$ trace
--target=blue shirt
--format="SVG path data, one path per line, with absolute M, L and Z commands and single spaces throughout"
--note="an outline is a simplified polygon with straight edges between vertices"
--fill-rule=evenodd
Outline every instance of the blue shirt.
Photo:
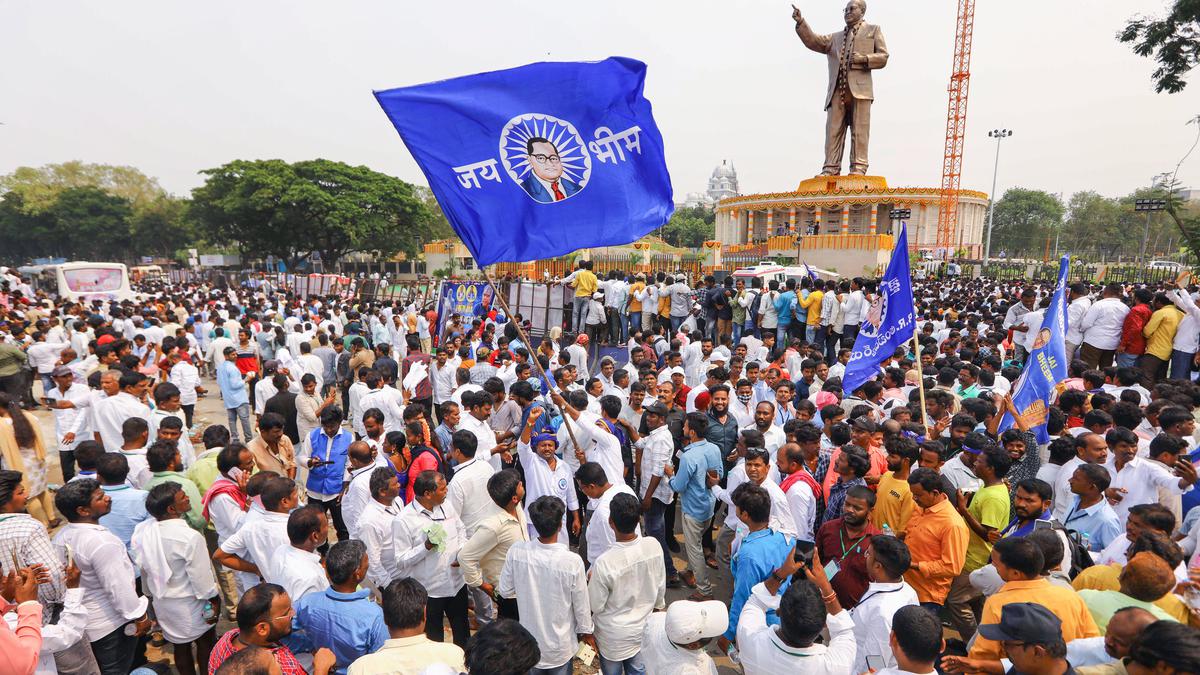
M 101 486 L 103 491 L 110 497 L 112 502 L 110 512 L 99 519 L 99 524 L 108 529 L 123 542 L 128 551 L 135 526 L 151 517 L 144 506 L 148 492 L 125 485 L 117 486 Z
M 725 634 L 726 638 L 732 641 L 736 636 L 738 621 L 744 605 L 748 599 L 752 588 L 757 584 L 765 581 L 792 553 L 794 541 L 785 534 L 766 528 L 746 535 L 731 560 L 731 571 L 734 581 L 734 589 L 730 604 L 729 627 Z M 780 624 L 774 609 L 767 613 L 767 625 Z M 780 597 L 790 584 L 790 578 L 781 585 L 779 592 Z
M 774 303 L 778 318 L 778 327 L 785 328 L 790 325 L 792 320 L 793 310 L 796 303 L 796 296 L 794 292 L 789 290 L 782 293 L 777 297 Z
M 226 409 L 234 409 L 249 403 L 248 393 L 241 373 L 233 362 L 228 359 L 222 362 L 217 372 L 217 380 Z
M 324 647 L 331 649 L 338 661 L 334 673 L 345 675 L 350 664 L 359 657 L 378 651 L 389 637 L 380 606 L 370 600 L 370 590 L 363 589 L 347 594 L 328 588 L 321 592 L 308 593 L 295 602 L 296 616 L 293 624 L 303 629 L 308 639 L 315 648 Z
M 719 449 L 709 441 L 701 440 L 686 446 L 680 460 L 679 467 L 669 481 L 670 488 L 680 494 L 684 514 L 695 520 L 708 520 L 714 514 L 715 498 L 706 485 L 706 473 L 710 470 L 715 470 L 719 476 L 723 475 L 723 464 Z
M 1071 509 L 1063 522 L 1064 527 L 1075 530 L 1089 537 L 1089 549 L 1093 551 L 1101 551 L 1117 536 L 1126 532 L 1116 513 L 1103 497 L 1098 503 L 1084 509 L 1079 508 L 1080 496 L 1075 496 Z

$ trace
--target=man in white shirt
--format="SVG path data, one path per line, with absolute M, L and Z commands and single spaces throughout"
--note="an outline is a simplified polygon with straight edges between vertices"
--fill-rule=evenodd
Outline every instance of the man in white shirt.
M 288 542 L 276 548 L 272 554 L 269 563 L 262 569 L 264 581 L 282 586 L 291 598 L 298 600 L 308 593 L 325 591 L 329 583 L 317 549 L 326 545 L 328 540 L 329 522 L 327 515 L 319 507 L 307 506 L 292 511 L 287 518 Z
M 395 551 L 392 533 L 393 524 L 404 504 L 397 501 L 400 490 L 395 471 L 390 467 L 374 467 L 370 473 L 369 485 L 371 496 L 361 515 L 361 521 L 358 525 L 359 538 L 366 547 L 369 561 L 367 581 L 379 592 L 392 581 L 389 570 L 395 569 Z
M 675 452 L 674 441 L 666 421 L 668 410 L 664 404 L 656 400 L 644 407 L 643 420 L 650 431 L 648 435 L 639 437 L 635 428 L 625 427 L 641 454 L 639 495 L 643 511 L 646 515 L 645 528 L 646 535 L 659 541 L 664 553 L 664 564 L 668 581 L 676 580 L 676 573 L 667 542 L 668 535 L 665 529 L 665 511 L 672 506 L 674 496 L 663 470 L 666 463 L 670 462 Z
M 463 428 L 453 433 L 450 456 L 455 460 L 453 480 L 449 484 L 447 502 L 459 516 L 464 530 L 464 540 L 471 538 L 480 522 L 490 514 L 494 506 L 487 490 L 488 481 L 497 470 L 486 460 L 477 456 L 478 443 L 474 433 Z
M 919 604 L 916 592 L 902 578 L 911 563 L 911 557 L 906 546 L 896 537 L 878 536 L 870 540 L 865 558 L 870 584 L 855 607 L 850 612 L 854 625 L 854 635 L 857 646 L 853 673 L 867 672 L 869 667 L 895 666 L 898 662 L 892 649 L 890 639 L 893 617 L 898 609 Z
M 1079 357 L 1092 368 L 1106 368 L 1112 365 L 1120 339 L 1125 318 L 1130 308 L 1122 301 L 1123 287 L 1119 284 L 1114 283 L 1106 285 L 1102 298 L 1087 309 L 1079 323 L 1082 334 L 1082 344 Z
M 45 334 L 40 332 L 34 332 L 33 337 L 34 342 L 26 350 L 29 366 L 35 369 L 43 386 L 43 395 L 55 386 L 50 374 L 58 362 L 60 353 L 69 346 L 69 342 L 48 342 Z
M 120 392 L 116 394 L 95 402 L 93 406 L 92 428 L 96 441 L 100 442 L 108 452 L 118 452 L 124 443 L 122 436 L 122 428 L 125 421 L 132 417 L 142 418 L 150 427 L 151 417 L 150 408 L 142 402 L 149 384 L 148 378 L 140 373 L 126 372 L 119 377 Z M 153 442 L 154 438 L 150 437 L 147 442 Z
M 537 541 L 515 542 L 509 549 L 497 589 L 499 596 L 516 599 L 522 624 L 537 640 L 542 656 L 532 672 L 549 674 L 568 673 L 580 639 L 594 647 L 593 624 L 583 561 L 568 549 L 566 542 L 558 543 L 566 506 L 561 499 L 547 495 L 536 499 L 526 507 L 530 522 L 537 534 Z
M 1160 463 L 1138 456 L 1138 439 L 1132 430 L 1114 426 L 1107 434 L 1106 441 L 1111 452 L 1103 465 L 1111 477 L 1111 483 L 1104 495 L 1111 501 L 1116 500 L 1113 508 L 1123 527 L 1126 523 L 1130 509 L 1140 504 L 1158 503 L 1160 492 L 1177 496 L 1190 491 L 1197 479 L 1196 470 L 1191 461 L 1176 462 L 1173 472 L 1169 471 Z
M 905 606 L 895 611 L 891 626 L 888 648 L 893 655 L 894 665 L 873 671 L 878 675 L 933 675 L 938 672 L 934 667 L 945 647 L 941 625 L 931 612 L 918 606 Z M 1084 639 L 1083 642 L 1094 640 L 1103 643 L 1103 638 Z M 956 660 L 955 656 L 947 660 Z M 1072 659 L 1071 663 L 1079 663 Z
M 1066 355 L 1068 360 L 1072 358 L 1083 340 L 1083 332 L 1079 325 L 1087 311 L 1092 305 L 1092 301 L 1088 294 L 1088 288 L 1086 284 L 1080 283 L 1070 285 L 1067 328 L 1065 339 Z
M 177 482 L 166 482 L 152 488 L 146 498 L 146 509 L 154 517 L 139 524 L 132 534 L 130 554 L 141 573 L 142 588 L 154 603 L 156 619 L 162 630 L 164 638 L 174 646 L 174 659 L 196 669 L 191 647 L 195 642 L 198 665 L 203 669 L 214 644 L 218 589 L 203 536 L 191 528 L 183 518 L 191 509 L 190 499 Z M 211 611 L 211 617 L 205 617 L 206 608 Z
M 446 503 L 447 483 L 437 471 L 423 471 L 414 479 L 414 498 L 402 511 L 393 524 L 395 555 L 391 578 L 413 577 L 423 585 L 429 594 L 427 608 L 426 635 L 429 639 L 440 642 L 444 640 L 444 619 L 449 618 L 455 644 L 465 648 L 469 635 L 466 586 L 460 569 L 454 564 L 464 541 L 461 520 L 452 507 Z
M 55 425 L 56 444 L 59 449 L 64 481 L 69 481 L 74 474 L 73 450 L 86 438 L 75 434 L 70 443 L 64 442 L 64 438 L 75 426 L 79 417 L 86 417 L 92 404 L 92 393 L 86 385 L 75 381 L 73 372 L 68 366 L 58 366 L 51 373 L 55 385 L 46 392 L 44 401 L 53 410 Z
M 123 542 L 98 522 L 111 508 L 111 500 L 95 480 L 83 479 L 67 483 L 55 494 L 55 507 L 69 522 L 53 539 L 59 550 L 69 550 L 81 574 L 80 586 L 83 590 L 83 603 L 88 613 L 86 635 L 101 673 L 127 673 L 131 671 L 138 639 L 149 631 L 152 621 L 147 615 L 148 600 L 136 592 L 134 569 Z
M 574 485 L 574 473 L 570 466 L 556 456 L 557 438 L 545 432 L 531 439 L 532 429 L 546 409 L 538 407 L 531 410 L 525 427 L 517 444 L 520 460 L 525 472 L 526 498 L 527 505 L 542 496 L 553 496 L 562 500 L 571 514 L 570 532 L 577 535 L 581 528 L 578 499 Z M 564 516 L 561 535 L 563 540 L 567 540 L 567 521 Z M 526 514 L 532 530 L 527 508 Z
M 661 547 L 655 540 L 639 536 L 640 504 L 631 491 L 618 492 L 610 486 L 605 512 L 606 521 L 599 526 L 613 533 L 615 539 L 607 550 L 595 557 L 588 582 L 588 598 L 594 617 L 594 637 L 601 661 L 602 672 L 644 672 L 645 665 L 640 657 L 643 631 L 651 613 L 665 608 L 665 573 Z M 597 528 L 596 517 L 601 514 L 598 508 L 587 531 Z M 596 464 L 585 464 L 579 475 L 589 473 Z
M 740 616 L 737 632 L 737 645 L 745 675 L 772 675 L 778 673 L 800 672 L 817 675 L 840 675 L 852 672 L 856 649 L 853 619 L 841 606 L 824 570 L 824 564 L 815 553 L 810 568 L 788 555 L 782 567 L 773 571 L 766 581 L 754 586 Z M 780 592 L 781 580 L 789 579 L 802 568 L 811 584 L 790 584 L 784 593 L 792 598 L 785 604 Z M 768 626 L 766 613 L 775 610 L 780 620 L 779 626 Z M 815 641 L 828 628 L 829 638 L 821 645 Z
M 169 381 L 180 390 L 180 404 L 185 414 L 188 428 L 192 428 L 193 422 L 194 409 L 198 399 L 198 394 L 203 391 L 198 370 L 195 366 L 181 358 L 177 350 L 168 355 L 167 360 L 169 364 Z
M 363 427 L 362 414 L 373 408 L 381 411 L 384 416 L 384 428 L 386 432 L 403 430 L 403 410 L 404 406 L 403 395 L 398 389 L 386 385 L 381 375 L 377 372 L 372 370 L 365 375 L 365 383 L 355 383 L 365 387 L 365 391 L 358 400 L 357 407 L 357 420 L 352 420 L 352 425 L 357 429 Z M 364 427 L 360 435 L 365 435 Z M 351 385 L 352 391 L 355 385 Z
M 603 466 L 596 462 L 588 462 L 581 465 L 575 476 L 579 483 L 580 489 L 589 499 L 590 519 L 585 531 L 585 559 L 593 566 L 600 556 L 616 543 L 618 534 L 610 525 L 610 504 L 617 494 L 626 494 L 636 499 L 635 492 L 624 483 L 612 484 L 607 477 L 607 473 Z M 633 534 L 640 537 L 640 529 L 635 527 Z M 658 557 L 661 561 L 661 550 Z
M 370 499 L 370 476 L 374 468 L 381 468 L 376 462 L 376 454 L 373 448 L 364 441 L 354 441 L 347 450 L 349 483 L 341 497 L 342 518 L 352 539 L 360 539 L 358 529 L 361 515 Z
M 488 423 L 492 409 L 493 399 L 491 395 L 483 391 L 467 393 L 464 397 L 463 414 L 461 414 L 457 430 L 470 432 L 476 437 L 476 452 L 475 456 L 488 463 L 496 472 L 502 468 L 502 452 L 495 452 L 499 449 L 495 432 Z
M 239 530 L 219 545 L 212 558 L 226 567 L 253 575 L 263 576 L 269 565 L 276 550 L 289 544 L 287 529 L 289 513 L 299 503 L 295 482 L 281 475 L 269 479 L 260 494 L 265 513 L 251 522 L 245 522 Z
M 728 610 L 724 603 L 715 600 L 700 602 L 683 600 L 671 603 L 665 612 L 653 612 L 646 621 L 641 637 L 641 651 L 639 655 L 648 674 L 666 673 L 688 675 L 717 675 L 716 665 L 705 649 L 711 639 L 723 634 L 728 629 Z

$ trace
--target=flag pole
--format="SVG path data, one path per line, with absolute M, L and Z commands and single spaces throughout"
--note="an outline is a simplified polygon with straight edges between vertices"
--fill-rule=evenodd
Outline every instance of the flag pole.
M 929 441 L 930 431 L 928 423 L 928 416 L 926 410 L 926 401 L 924 387 L 924 377 L 920 357 L 919 322 L 914 321 L 914 348 L 915 364 L 919 377 L 918 386 L 920 402 L 922 426 L 925 428 L 926 436 Z
M 549 383 L 549 379 L 536 356 L 536 351 L 522 327 L 520 322 L 516 321 L 505 296 L 501 293 L 489 267 L 484 267 L 483 271 L 486 279 L 493 290 L 493 296 L 501 305 L 509 321 L 512 321 L 520 339 L 527 347 L 531 355 L 532 366 L 543 381 Z M 563 411 L 562 419 L 575 450 L 582 450 L 575 436 L 567 413 Z

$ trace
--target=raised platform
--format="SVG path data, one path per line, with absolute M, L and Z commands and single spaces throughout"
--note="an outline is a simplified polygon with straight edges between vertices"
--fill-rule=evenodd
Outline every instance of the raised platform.
M 887 259 L 892 243 L 892 235 L 899 223 L 891 217 L 895 209 L 909 209 L 912 213 L 907 221 L 910 247 L 929 249 L 937 247 L 937 222 L 941 191 L 935 187 L 890 187 L 884 176 L 822 175 L 802 180 L 795 191 L 737 196 L 721 200 L 716 207 L 716 238 L 726 245 L 729 254 L 764 246 L 776 257 L 783 256 L 813 263 L 825 268 L 837 267 L 840 273 L 858 274 L 876 268 Z M 951 253 L 976 254 L 981 250 L 988 199 L 987 193 L 964 189 L 960 193 L 958 227 Z

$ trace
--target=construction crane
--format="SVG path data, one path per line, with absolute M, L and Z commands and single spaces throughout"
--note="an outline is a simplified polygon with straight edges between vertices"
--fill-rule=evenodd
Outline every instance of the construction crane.
M 945 250 L 953 249 L 958 220 L 958 208 L 970 78 L 970 65 L 976 0 L 958 0 L 954 54 L 952 70 L 950 78 L 941 189 L 937 229 L 937 248 Z

